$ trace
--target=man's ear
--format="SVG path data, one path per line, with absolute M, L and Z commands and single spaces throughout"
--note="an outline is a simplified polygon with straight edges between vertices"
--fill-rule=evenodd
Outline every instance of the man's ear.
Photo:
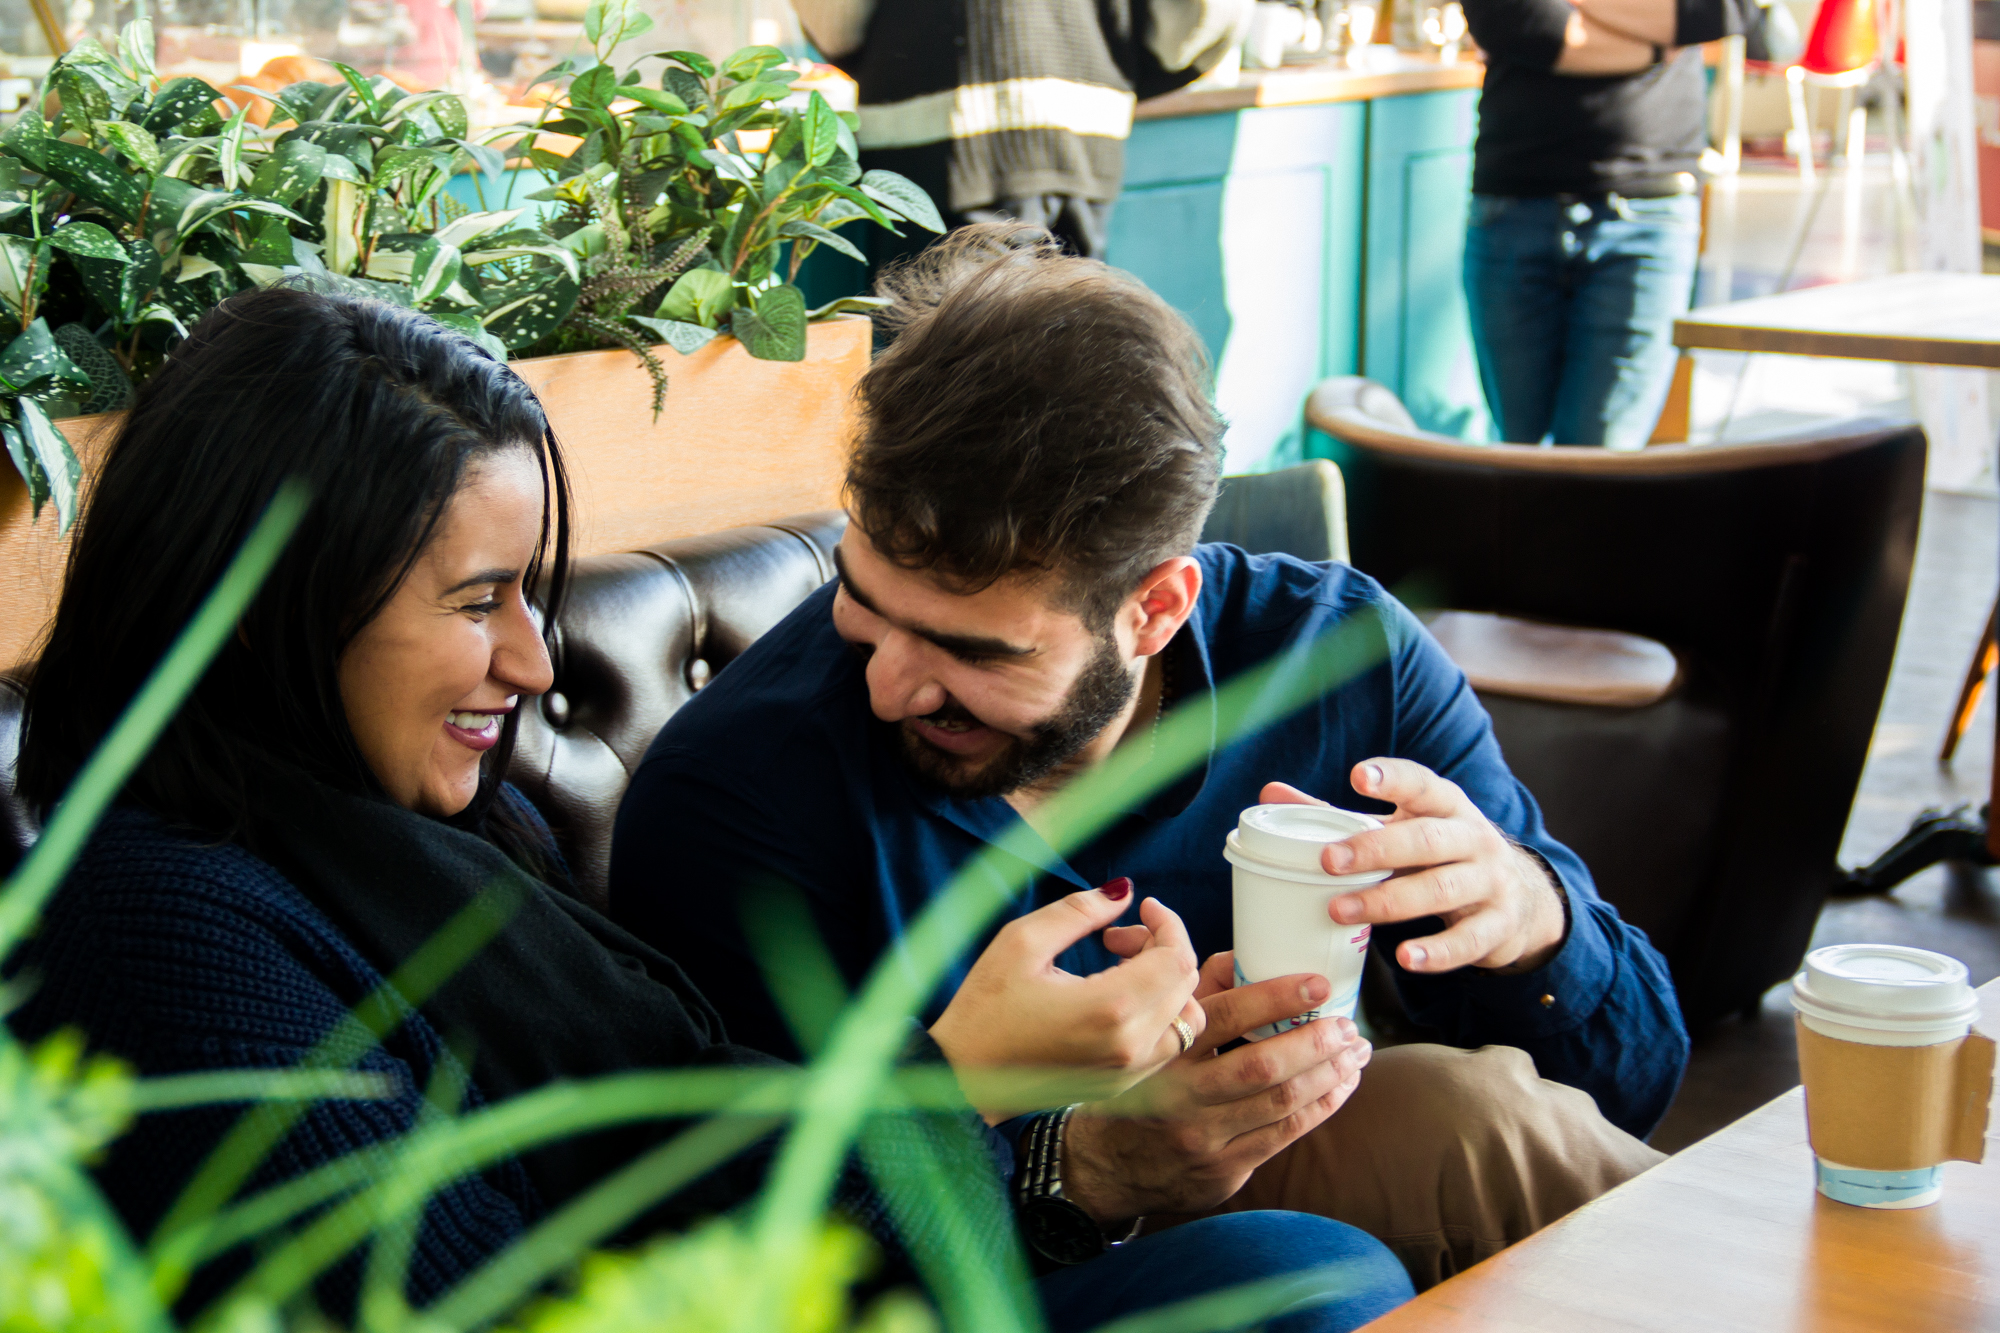
M 1144 575 L 1128 606 L 1137 617 L 1134 649 L 1138 656 L 1151 656 L 1161 651 L 1191 615 L 1202 586 L 1201 567 L 1191 556 L 1176 556 L 1162 562 Z

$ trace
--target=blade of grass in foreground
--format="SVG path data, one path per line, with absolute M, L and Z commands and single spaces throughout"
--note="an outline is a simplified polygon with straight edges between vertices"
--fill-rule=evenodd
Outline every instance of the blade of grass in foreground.
M 1032 851 L 1034 832 L 1018 824 L 962 867 L 872 973 L 859 999 L 840 1016 L 825 1053 L 810 1066 L 807 1093 L 757 1209 L 755 1235 L 774 1280 L 762 1295 L 767 1304 L 746 1312 L 742 1328 L 767 1327 L 768 1313 L 790 1299 L 785 1280 L 826 1203 L 833 1183 L 903 1039 L 905 1020 L 919 1009 L 953 959 L 961 955 L 1004 904 L 1042 875 Z M 1310 642 L 1179 706 L 1160 721 L 1150 755 L 1142 746 L 1126 746 L 1059 792 L 1037 812 L 1041 837 L 1059 855 L 1066 855 L 1223 746 L 1291 714 L 1383 660 L 1387 635 L 1378 613 L 1367 611 L 1350 617 Z
M 33 925 L 50 895 L 60 884 L 104 812 L 203 674 L 255 595 L 310 505 L 309 488 L 296 478 L 283 484 L 196 614 L 79 773 L 21 866 L 0 891 L 0 960 L 7 958 Z
M 556 1139 L 639 1120 L 736 1112 L 747 1115 L 788 1115 L 805 1085 L 805 1072 L 790 1067 L 636 1072 L 550 1086 L 352 1154 L 268 1188 L 216 1215 L 207 1225 L 184 1235 L 195 1263 L 277 1228 L 295 1217 L 363 1188 L 384 1189 L 387 1181 L 408 1181 L 425 1188 Z M 921 1065 L 898 1070 L 890 1086 L 913 1108 L 961 1109 L 965 1096 L 949 1067 Z M 1024 1076 L 1037 1090 L 1050 1086 L 1061 1071 L 1028 1071 Z M 996 1096 L 1016 1095 L 1001 1076 L 995 1075 Z
M 220 1103 L 271 1101 L 376 1100 L 394 1096 L 394 1089 L 387 1076 L 339 1071 L 291 1070 L 223 1070 L 148 1078 L 135 1084 L 133 1099 L 135 1112 L 142 1113 Z
M 869 1120 L 859 1140 L 862 1159 L 905 1249 L 955 1333 L 1040 1333 L 1043 1323 L 1004 1189 L 993 1173 L 986 1147 L 971 1126 L 971 1108 L 961 1101 L 921 1108 L 910 1105 L 893 1083 L 884 1087 L 882 1112 Z M 794 885 L 772 883 L 745 894 L 741 914 L 752 956 L 801 1049 L 812 1054 L 824 1048 L 836 1017 L 850 1001 L 838 968 L 815 928 L 805 899 Z M 925 1071 L 951 1078 L 951 1069 L 935 1063 L 899 1069 L 898 1074 Z
M 479 1328 L 497 1319 L 539 1284 L 662 1199 L 712 1169 L 715 1162 L 738 1153 L 782 1123 L 779 1117 L 710 1118 L 639 1157 L 564 1207 L 482 1265 L 480 1269 L 421 1313 L 426 1329 Z

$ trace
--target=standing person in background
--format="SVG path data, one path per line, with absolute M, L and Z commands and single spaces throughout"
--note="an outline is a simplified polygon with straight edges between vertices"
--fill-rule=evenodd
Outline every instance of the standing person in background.
M 1552 442 L 1636 449 L 1647 444 L 1666 396 L 1674 362 L 1670 325 L 1688 307 L 1699 247 L 1700 209 L 1695 171 L 1706 142 L 1704 70 L 1697 44 L 1740 31 L 1738 0 L 1463 0 L 1471 34 L 1487 56 L 1463 274 L 1484 391 L 1502 440 L 1520 443 Z
M 1136 100 L 1179 88 L 1218 64 L 1240 41 L 1252 7 L 1247 0 L 793 0 L 803 29 L 823 55 L 857 79 L 863 167 L 895 170 L 921 185 L 938 203 L 948 226 L 1013 219 L 1045 227 L 1076 254 L 1103 257 L 1111 208 L 1123 183 L 1124 149 Z M 877 238 L 873 268 L 922 246 L 930 237 Z

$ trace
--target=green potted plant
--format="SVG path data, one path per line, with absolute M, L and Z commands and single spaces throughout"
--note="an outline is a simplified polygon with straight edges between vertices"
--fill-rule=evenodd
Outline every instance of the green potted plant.
M 592 0 L 584 24 L 598 57 L 585 65 L 565 61 L 547 74 L 562 87 L 558 118 L 535 126 L 581 139 L 567 156 L 531 144 L 525 156 L 549 183 L 529 196 L 562 208 L 548 229 L 575 249 L 587 273 L 572 313 L 534 351 L 560 352 L 612 345 L 627 347 L 645 362 L 660 396 L 666 376 L 653 347 L 661 344 L 685 355 L 725 332 L 736 337 L 751 357 L 782 362 L 805 359 L 809 323 L 873 305 L 869 298 L 848 298 L 810 311 L 795 279 L 806 256 L 822 245 L 862 261 L 866 257 L 839 229 L 864 220 L 899 233 L 903 224 L 941 233 L 944 225 L 933 203 L 918 186 L 894 172 L 860 170 L 852 114 L 836 112 L 817 91 L 795 94 L 784 54 L 773 46 L 747 46 L 719 63 L 688 50 L 643 57 L 621 72 L 610 60 L 618 45 L 652 26 L 633 0 Z M 645 83 L 645 61 L 663 61 L 656 87 Z
M 117 408 L 198 315 L 234 292 L 302 272 L 427 312 L 503 353 L 543 338 L 567 312 L 580 270 L 573 251 L 535 227 L 516 225 L 523 209 L 468 213 L 443 193 L 445 184 L 463 165 L 498 166 L 499 152 L 468 137 L 466 106 L 450 92 L 412 93 L 340 66 L 341 84 L 299 83 L 278 93 L 274 128 L 252 126 L 245 106 L 226 119 L 216 110 L 221 93 L 200 78 L 160 79 L 153 67 L 150 24 L 129 24 L 115 53 L 86 39 L 55 63 L 45 89 L 0 137 L 0 327 L 12 336 L 0 358 L 0 430 L 35 510 L 53 500 L 61 530 L 71 520 L 81 465 L 52 417 Z

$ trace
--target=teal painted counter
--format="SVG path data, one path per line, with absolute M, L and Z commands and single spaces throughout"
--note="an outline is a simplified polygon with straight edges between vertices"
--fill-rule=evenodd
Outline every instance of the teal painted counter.
M 1313 105 L 1264 107 L 1136 122 L 1128 149 L 1126 189 L 1114 215 L 1107 260 L 1137 275 L 1191 320 L 1215 361 L 1217 404 L 1230 423 L 1227 468 L 1232 473 L 1285 467 L 1310 453 L 1302 418 L 1304 396 L 1326 374 L 1365 373 L 1397 390 L 1424 427 L 1482 440 L 1488 435 L 1460 282 L 1477 90 L 1457 89 Z

